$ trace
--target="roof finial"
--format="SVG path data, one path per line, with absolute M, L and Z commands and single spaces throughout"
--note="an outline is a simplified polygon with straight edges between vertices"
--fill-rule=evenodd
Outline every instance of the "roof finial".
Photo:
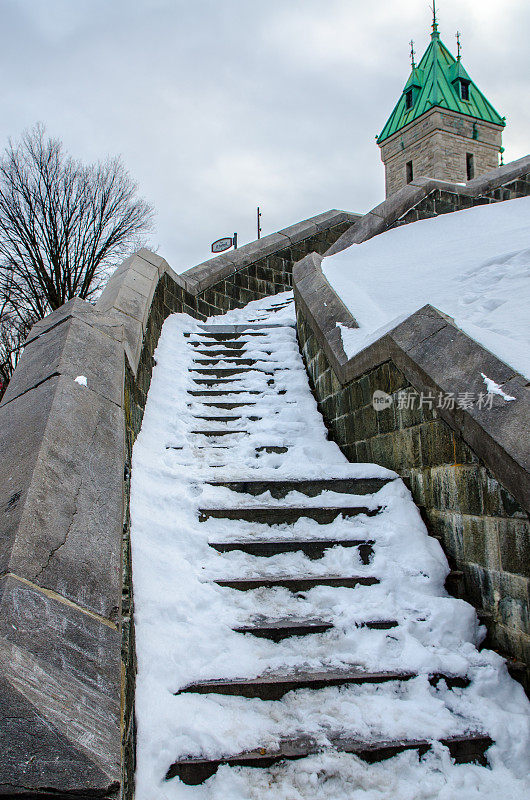
M 411 49 L 410 54 L 412 69 L 414 70 L 416 65 L 415 64 L 415 55 L 414 44 L 414 40 L 411 40 L 409 44 L 410 44 Z
M 460 61 L 461 57 L 461 42 L 460 40 L 461 34 L 458 30 L 456 33 L 457 45 L 457 60 Z
M 436 0 L 433 0 L 433 3 L 431 8 L 433 15 L 432 30 L 432 34 L 433 36 L 438 34 L 438 24 L 437 15 L 436 4 Z

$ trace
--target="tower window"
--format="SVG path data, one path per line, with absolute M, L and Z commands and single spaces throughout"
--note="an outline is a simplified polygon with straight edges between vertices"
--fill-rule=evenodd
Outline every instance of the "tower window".
M 407 110 L 411 108 L 412 108 L 413 102 L 413 96 L 412 89 L 409 89 L 405 94 L 405 100 L 406 108 Z
M 460 83 L 460 91 L 461 99 L 465 101 L 469 101 L 469 82 L 467 81 L 461 80 Z
M 466 165 L 467 179 L 468 181 L 473 179 L 475 174 L 474 157 L 473 153 L 466 153 Z
M 412 160 L 406 163 L 406 178 L 407 184 L 412 182 L 413 178 L 413 164 Z

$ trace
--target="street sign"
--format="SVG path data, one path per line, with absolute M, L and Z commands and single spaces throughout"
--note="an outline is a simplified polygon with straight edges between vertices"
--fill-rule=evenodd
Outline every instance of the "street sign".
M 211 248 L 212 253 L 220 253 L 232 247 L 234 243 L 233 237 L 224 237 L 212 243 Z

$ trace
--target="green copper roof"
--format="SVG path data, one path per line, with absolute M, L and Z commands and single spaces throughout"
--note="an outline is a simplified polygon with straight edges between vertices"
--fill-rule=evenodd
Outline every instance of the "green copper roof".
M 441 40 L 436 25 L 430 43 L 418 66 L 414 67 L 399 100 L 377 140 L 379 144 L 435 106 L 448 109 L 485 121 L 504 126 L 505 121 L 489 102 L 468 75 L 459 58 L 455 59 Z M 462 80 L 468 85 L 469 100 L 464 100 L 461 96 L 461 84 Z M 406 109 L 406 93 L 412 89 L 412 108 Z

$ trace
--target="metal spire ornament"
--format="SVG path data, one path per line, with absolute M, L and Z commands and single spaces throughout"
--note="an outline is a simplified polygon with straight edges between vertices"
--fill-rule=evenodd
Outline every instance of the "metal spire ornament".
M 438 24 L 437 15 L 436 4 L 436 0 L 433 0 L 433 4 L 431 8 L 433 14 L 432 31 L 432 35 L 438 34 Z

